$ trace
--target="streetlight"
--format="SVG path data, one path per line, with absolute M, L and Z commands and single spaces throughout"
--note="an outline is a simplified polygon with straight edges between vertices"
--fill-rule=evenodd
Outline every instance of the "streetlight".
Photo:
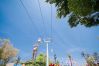
M 49 54 L 48 49 L 48 45 L 50 41 L 50 39 L 48 37 L 47 39 L 43 41 L 46 43 L 46 48 L 47 46 L 46 51 L 46 56 L 47 54 L 46 62 L 46 66 L 49 66 Z
M 42 39 L 40 38 L 38 38 L 38 42 L 41 43 L 42 41 Z

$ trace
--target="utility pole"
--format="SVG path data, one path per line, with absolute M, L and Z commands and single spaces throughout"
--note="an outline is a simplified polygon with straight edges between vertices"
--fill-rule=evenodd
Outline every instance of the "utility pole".
M 41 37 L 40 39 L 39 37 L 37 41 L 34 45 L 33 52 L 33 60 L 35 60 L 37 55 L 38 48 L 42 41 Z
M 46 60 L 46 66 L 49 66 L 49 55 L 48 48 L 49 50 L 48 45 L 50 41 L 51 40 L 47 39 L 44 41 L 46 44 L 46 57 L 47 55 Z
M 56 65 L 56 63 L 57 57 L 55 53 L 54 55 L 54 61 Z

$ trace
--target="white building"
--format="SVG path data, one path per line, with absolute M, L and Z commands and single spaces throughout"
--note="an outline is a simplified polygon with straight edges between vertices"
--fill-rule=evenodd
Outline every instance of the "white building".
M 14 63 L 7 63 L 6 66 L 14 66 Z

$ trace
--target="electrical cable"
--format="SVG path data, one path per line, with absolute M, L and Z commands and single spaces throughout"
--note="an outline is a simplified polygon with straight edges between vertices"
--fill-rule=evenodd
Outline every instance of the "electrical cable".
M 42 11 L 41 8 L 40 1 L 38 0 L 38 3 L 39 7 L 42 20 L 45 32 L 44 30 L 42 37 L 43 38 L 45 38 L 46 32 L 46 28 L 45 23 L 43 17 Z
M 34 23 L 34 20 L 33 22 L 32 18 L 29 13 L 26 7 L 22 1 L 23 0 L 19 0 L 25 10 L 28 17 L 32 24 L 34 25 L 36 32 L 38 32 L 38 30 Z

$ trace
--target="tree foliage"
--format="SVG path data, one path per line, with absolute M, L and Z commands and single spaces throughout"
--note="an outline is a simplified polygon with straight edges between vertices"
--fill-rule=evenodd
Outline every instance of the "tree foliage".
M 49 2 L 51 4 L 55 4 L 55 5 L 57 8 L 57 15 L 59 18 L 66 17 L 69 13 L 70 17 L 69 15 L 69 21 L 68 21 L 70 26 L 73 27 L 75 27 L 79 24 L 83 25 L 87 27 L 91 27 L 94 26 L 99 25 L 99 0 L 46 0 L 46 2 Z
M 44 54 L 42 53 L 38 55 L 36 59 L 36 63 L 40 66 L 46 66 L 46 58 Z
M 45 55 L 41 53 L 41 54 L 37 56 L 36 61 L 37 62 L 46 62 L 45 59 L 46 61 Z
M 81 54 L 85 59 L 88 65 L 91 66 L 98 66 L 99 60 L 99 54 L 95 52 L 96 53 L 90 54 L 82 52 Z
M 25 65 L 26 66 L 46 66 L 46 55 L 42 53 L 40 53 L 36 58 L 36 60 L 30 60 L 24 63 Z M 49 64 L 52 62 L 49 58 Z M 58 62 L 58 61 L 57 60 L 57 62 Z
M 12 60 L 13 57 L 16 57 L 18 50 L 11 45 L 10 41 L 6 39 L 2 39 L 2 41 L 0 41 L 1 46 L 0 47 L 0 63 L 4 65 L 1 66 L 5 65 L 3 66 L 7 65 L 5 64 Z
M 46 58 L 44 54 L 42 53 L 37 56 L 35 62 L 34 60 L 30 60 L 26 62 L 25 61 L 25 66 L 46 66 Z

